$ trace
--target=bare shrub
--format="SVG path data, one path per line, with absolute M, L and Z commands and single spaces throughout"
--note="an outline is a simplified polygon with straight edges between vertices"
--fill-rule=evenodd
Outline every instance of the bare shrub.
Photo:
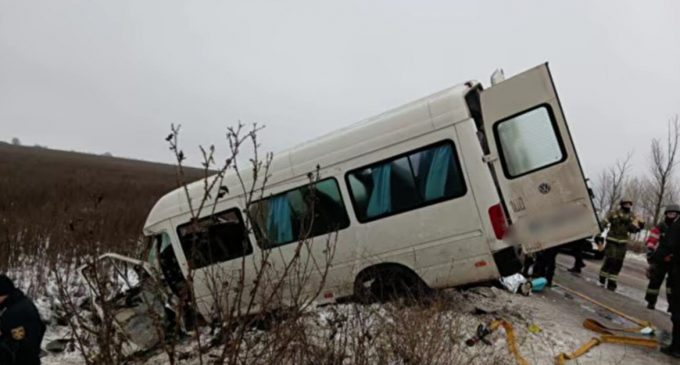
M 319 206 L 314 187 L 320 181 L 320 167 L 309 173 L 302 189 L 306 214 L 300 220 L 297 238 L 286 246 L 258 250 L 233 261 L 233 266 L 214 265 L 199 269 L 190 264 L 201 252 L 184 252 L 190 263 L 188 274 L 183 278 L 182 291 L 174 298 L 159 279 L 160 273 L 152 272 L 148 281 L 141 280 L 141 272 L 115 269 L 96 258 L 116 245 L 121 235 L 106 236 L 110 211 L 96 195 L 90 197 L 91 209 L 71 228 L 47 232 L 50 243 L 57 242 L 64 250 L 62 258 L 57 257 L 50 268 L 58 289 L 58 297 L 68 323 L 74 345 L 88 364 L 141 363 L 153 355 L 163 363 L 176 364 L 189 355 L 198 364 L 373 364 L 377 363 L 412 364 L 489 363 L 505 356 L 489 353 L 469 352 L 463 346 L 464 335 L 460 319 L 451 310 L 451 302 L 444 298 L 413 306 L 414 300 L 378 305 L 347 304 L 316 309 L 314 299 L 320 296 L 325 285 L 335 252 L 337 233 L 329 226 L 331 233 L 313 237 Z M 260 155 L 256 124 L 248 129 L 240 124 L 226 133 L 227 156 L 220 164 L 215 161 L 216 147 L 200 148 L 203 159 L 203 180 L 191 186 L 187 184 L 183 164 L 187 156 L 179 146 L 179 127 L 173 127 L 167 139 L 177 160 L 177 183 L 184 192 L 190 212 L 189 223 L 194 233 L 204 229 L 201 222 L 217 216 L 218 204 L 226 199 L 239 201 L 246 236 L 255 237 L 260 247 L 270 247 L 271 238 L 259 228 L 265 213 L 257 203 L 266 196 L 272 154 Z M 152 351 L 140 351 L 126 330 L 127 323 L 120 310 L 129 312 L 129 298 L 139 301 L 134 314 L 146 318 Z M 82 283 L 76 283 L 75 264 L 85 264 L 90 278 L 87 284 L 93 294 L 91 310 L 83 310 L 81 299 Z M 127 251 L 139 257 L 148 245 L 135 241 Z M 146 284 L 142 295 L 120 296 L 121 290 L 135 290 Z M 199 297 L 195 290 L 199 280 L 208 288 L 207 296 Z M 242 168 L 238 157 L 247 147 L 251 156 Z M 157 304 L 160 299 L 165 309 L 159 310 Z M 69 269 L 64 271 L 63 263 L 68 263 Z M 197 197 L 195 187 L 201 188 Z
M 307 215 L 301 218 L 297 240 L 285 248 L 292 255 L 281 260 L 282 248 L 261 249 L 256 254 L 241 256 L 238 273 L 223 270 L 218 264 L 201 270 L 201 278 L 207 285 L 213 305 L 209 319 L 218 330 L 221 337 L 212 344 L 220 348 L 215 362 L 233 364 L 247 362 L 250 355 L 244 348 L 246 336 L 254 324 L 264 320 L 273 313 L 285 315 L 288 324 L 295 324 L 323 288 L 333 255 L 336 235 L 332 233 L 323 238 L 312 239 L 312 228 L 316 218 L 314 188 L 319 179 L 318 167 L 316 172 L 309 172 L 305 201 Z M 209 216 L 214 215 L 218 200 L 234 197 L 242 201 L 245 236 L 256 236 L 261 248 L 270 246 L 266 232 L 255 231 L 255 220 L 263 221 L 264 211 L 253 203 L 264 198 L 272 155 L 267 153 L 261 160 L 257 135 L 260 128 L 255 124 L 248 131 L 241 123 L 236 128 L 229 128 L 226 135 L 228 150 L 226 159 L 219 166 L 214 162 L 215 147 L 201 148 L 204 170 L 213 169 L 218 173 L 203 179 L 203 195 L 195 202 L 186 184 L 182 184 L 189 207 L 195 232 L 199 230 L 199 218 L 204 219 L 203 209 L 209 210 Z M 178 146 L 179 127 L 172 126 L 172 132 L 166 139 L 176 156 L 180 182 L 182 178 L 182 163 L 185 158 L 184 152 Z M 194 308 L 199 308 L 194 290 L 195 270 L 191 267 L 186 279 L 187 294 Z M 249 145 L 251 156 L 244 174 L 239 164 L 238 157 L 245 145 Z M 279 340 L 286 339 L 283 344 L 290 343 L 294 338 L 289 331 L 276 332 Z M 233 177 L 230 181 L 236 186 L 225 186 L 225 178 L 228 172 Z M 201 339 L 197 334 L 196 339 L 199 354 L 203 354 Z M 202 253 L 188 252 L 189 258 Z M 273 346 L 280 349 L 289 346 Z
M 663 146 L 661 141 L 657 139 L 653 139 L 651 145 L 650 183 L 653 199 L 653 222 L 658 222 L 663 205 L 671 202 L 671 181 L 677 165 L 677 155 L 680 144 L 680 118 L 676 115 L 674 118 L 668 121 L 667 132 Z

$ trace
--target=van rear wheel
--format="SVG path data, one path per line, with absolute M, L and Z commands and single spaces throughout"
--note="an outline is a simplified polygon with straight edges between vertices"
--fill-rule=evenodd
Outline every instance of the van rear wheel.
M 368 269 L 361 273 L 354 282 L 354 295 L 356 300 L 361 303 L 367 304 L 390 301 L 399 298 L 404 298 L 410 302 L 419 302 L 429 297 L 433 291 L 422 280 L 417 274 L 408 269 L 397 266 L 387 266 Z

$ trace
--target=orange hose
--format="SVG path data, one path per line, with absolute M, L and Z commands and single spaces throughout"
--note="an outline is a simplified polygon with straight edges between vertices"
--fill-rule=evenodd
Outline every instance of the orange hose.
M 497 328 L 501 326 L 504 328 L 506 335 L 506 341 L 508 345 L 509 352 L 513 355 L 516 361 L 520 365 L 528 365 L 528 362 L 523 358 L 518 349 L 516 343 L 514 330 L 512 324 L 504 320 L 498 319 L 491 322 L 488 328 L 492 331 L 496 330 Z

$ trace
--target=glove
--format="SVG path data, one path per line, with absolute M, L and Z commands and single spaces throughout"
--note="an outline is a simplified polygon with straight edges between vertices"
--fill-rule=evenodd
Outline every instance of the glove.
M 644 226 L 644 222 L 636 218 L 634 218 L 628 225 L 628 231 L 631 233 L 636 233 L 640 231 Z
M 650 264 L 652 263 L 652 259 L 654 251 L 649 249 L 648 248 L 646 255 L 646 259 L 649 265 Z
M 595 242 L 596 244 L 600 244 L 604 243 L 604 238 L 601 236 L 599 235 L 595 237 Z

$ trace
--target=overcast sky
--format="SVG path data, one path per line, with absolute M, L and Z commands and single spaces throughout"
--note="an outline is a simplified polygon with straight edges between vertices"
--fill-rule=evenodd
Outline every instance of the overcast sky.
M 265 149 L 278 151 L 466 80 L 477 79 L 487 85 L 491 72 L 501 66 L 509 76 L 548 60 L 584 166 L 590 176 L 630 150 L 636 151 L 636 169 L 645 169 L 651 137 L 663 137 L 667 119 L 680 111 L 680 1 L 511 1 L 251 1 L 105 0 L 0 0 L 0 141 L 19 137 L 23 143 L 158 161 L 170 162 L 172 158 L 163 139 L 172 123 L 183 124 L 183 144 L 195 163 L 198 144 L 221 143 L 225 126 L 241 121 L 267 124 L 262 136 Z

